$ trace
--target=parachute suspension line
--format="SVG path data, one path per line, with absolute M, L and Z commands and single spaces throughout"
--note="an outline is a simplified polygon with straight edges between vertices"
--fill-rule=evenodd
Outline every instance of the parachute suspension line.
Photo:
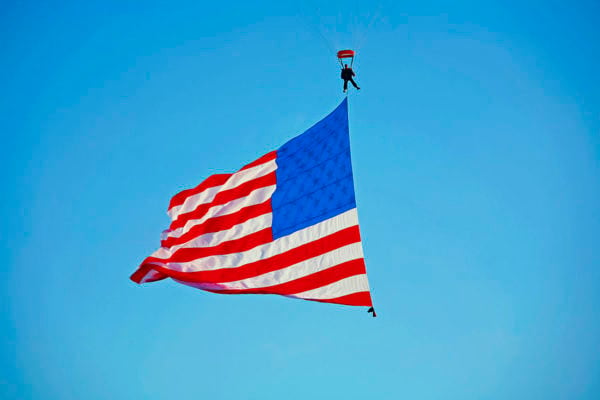
M 365 43 L 366 39 L 366 32 L 370 31 L 370 30 L 373 26 L 375 22 L 381 19 L 381 4 L 377 9 L 371 16 L 370 20 L 365 30 L 360 36 L 356 42 L 355 47 L 356 50 L 358 51 L 362 48 Z
M 326 45 L 332 54 L 335 54 L 336 52 L 333 46 L 329 40 L 325 37 L 321 31 L 321 29 L 317 27 L 316 30 L 319 35 Z
M 315 31 L 332 54 L 333 54 L 337 53 L 332 44 L 324 35 L 321 30 L 320 27 L 310 24 L 300 12 L 301 10 L 299 4 L 298 6 L 298 11 L 299 11 L 298 15 L 301 20 L 306 26 L 309 30 Z
M 342 59 L 338 58 L 338 60 L 342 69 L 344 68 L 344 62 L 343 64 Z M 350 67 L 351 69 L 353 66 L 354 58 L 354 57 L 351 58 Z
M 322 33 L 320 29 L 318 29 L 318 31 L 320 35 L 323 39 L 327 45 L 328 48 L 331 53 L 331 54 L 335 54 L 336 51 L 331 41 L 326 38 Z

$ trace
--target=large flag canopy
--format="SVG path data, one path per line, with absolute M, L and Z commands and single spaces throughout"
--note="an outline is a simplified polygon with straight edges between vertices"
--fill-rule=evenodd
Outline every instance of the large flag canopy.
M 168 277 L 178 282 L 211 292 L 225 294 L 275 294 L 308 300 L 357 306 L 372 306 L 359 231 L 350 154 L 347 98 L 333 112 L 302 134 L 294 138 L 275 151 L 268 153 L 234 173 L 213 175 L 194 188 L 182 191 L 173 197 L 167 213 L 172 220 L 169 229 L 163 232 L 161 248 L 145 259 L 130 279 L 138 283 L 157 281 Z

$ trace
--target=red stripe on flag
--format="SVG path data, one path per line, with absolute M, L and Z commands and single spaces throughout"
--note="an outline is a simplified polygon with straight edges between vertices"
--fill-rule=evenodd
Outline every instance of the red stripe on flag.
M 130 279 L 138 284 L 142 282 L 143 278 L 151 271 L 155 269 L 151 265 L 147 264 L 149 265 L 144 265 L 140 267 L 131 275 Z M 147 280 L 146 282 L 152 282 L 162 280 L 168 278 L 168 276 L 162 273 L 155 270 L 157 275 L 155 278 Z
M 373 304 L 370 292 L 366 291 L 358 292 L 347 295 L 329 299 L 314 299 L 300 298 L 303 300 L 313 301 L 317 302 L 335 304 L 354 306 L 360 306 L 373 307 Z M 206 290 L 215 293 L 222 293 L 218 291 Z M 245 293 L 229 293 L 232 294 L 247 294 Z M 297 297 L 290 296 L 290 297 L 297 298 Z M 269 292 L 264 294 L 270 294 Z
M 145 275 L 151 270 L 154 268 L 151 265 L 147 264 L 143 265 L 141 265 L 130 277 L 131 280 L 139 284 L 142 280 Z
M 165 259 L 154 257 L 149 257 L 144 260 L 143 264 L 156 262 L 165 263 L 173 262 L 175 263 L 188 262 L 209 256 L 236 253 L 247 251 L 257 246 L 271 242 L 273 240 L 271 227 L 269 227 L 238 239 L 223 242 L 216 246 L 209 247 L 191 248 L 181 248 L 174 252 L 169 258 Z
M 172 198 L 169 205 L 169 210 L 175 207 L 183 204 L 188 197 L 198 194 L 207 189 L 211 187 L 220 186 L 224 184 L 231 176 L 233 174 L 216 174 L 210 176 L 194 188 L 184 190 L 178 193 L 174 196 Z
M 322 238 L 291 249 L 283 253 L 264 259 L 233 268 L 223 268 L 214 270 L 204 271 L 185 272 L 177 271 L 147 263 L 148 259 L 145 260 L 142 266 L 146 265 L 172 278 L 187 282 L 208 283 L 219 283 L 236 281 L 254 277 L 263 274 L 288 267 L 303 261 L 326 253 L 350 244 L 360 242 L 359 226 L 353 226 Z
M 318 272 L 280 284 L 267 287 L 258 288 L 240 289 L 208 290 L 215 293 L 228 294 L 269 294 L 292 295 L 319 288 L 338 281 L 342 279 L 357 275 L 366 274 L 364 259 L 360 258 L 342 263 Z
M 222 216 L 211 218 L 200 224 L 193 226 L 184 234 L 179 237 L 169 237 L 161 242 L 162 247 L 169 247 L 185 243 L 203 234 L 223 231 L 231 228 L 236 225 L 243 223 L 250 219 L 272 212 L 270 199 L 265 202 L 246 207 L 236 212 Z
M 254 161 L 246 165 L 242 168 L 239 171 L 244 170 L 276 159 L 276 151 L 271 151 Z
M 252 192 L 257 189 L 274 185 L 276 184 L 276 175 L 274 171 L 273 172 L 242 184 L 234 188 L 219 192 L 210 203 L 205 203 L 201 204 L 194 210 L 184 214 L 179 215 L 171 224 L 169 229 L 174 230 L 183 227 L 190 220 L 202 218 L 211 207 L 225 204 L 231 201 L 248 196 Z
M 330 303 L 346 305 L 355 306 L 366 306 L 371 307 L 373 306 L 371 297 L 369 291 L 363 291 L 335 298 L 329 299 L 305 299 L 303 300 L 318 301 L 316 302 Z

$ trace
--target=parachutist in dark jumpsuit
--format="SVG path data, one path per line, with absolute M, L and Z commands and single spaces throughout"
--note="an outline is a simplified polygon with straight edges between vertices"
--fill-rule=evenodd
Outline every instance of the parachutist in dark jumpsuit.
M 347 63 L 345 66 L 342 70 L 341 73 L 341 77 L 344 81 L 343 91 L 344 93 L 347 91 L 348 81 L 350 81 L 355 88 L 359 90 L 360 90 L 360 88 L 353 79 L 354 75 L 355 77 L 356 75 L 350 66 L 349 68 Z

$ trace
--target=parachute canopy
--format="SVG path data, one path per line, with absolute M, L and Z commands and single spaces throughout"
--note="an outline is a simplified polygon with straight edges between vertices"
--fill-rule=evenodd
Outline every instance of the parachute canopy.
M 344 66 L 343 59 L 350 58 L 351 60 L 350 64 L 352 67 L 354 61 L 355 51 L 353 50 L 348 49 L 346 50 L 341 50 L 337 52 L 338 61 L 339 61 L 341 66 L 343 67 Z
M 337 52 L 337 56 L 339 59 L 348 58 L 354 58 L 355 54 L 356 53 L 352 50 L 341 50 Z

